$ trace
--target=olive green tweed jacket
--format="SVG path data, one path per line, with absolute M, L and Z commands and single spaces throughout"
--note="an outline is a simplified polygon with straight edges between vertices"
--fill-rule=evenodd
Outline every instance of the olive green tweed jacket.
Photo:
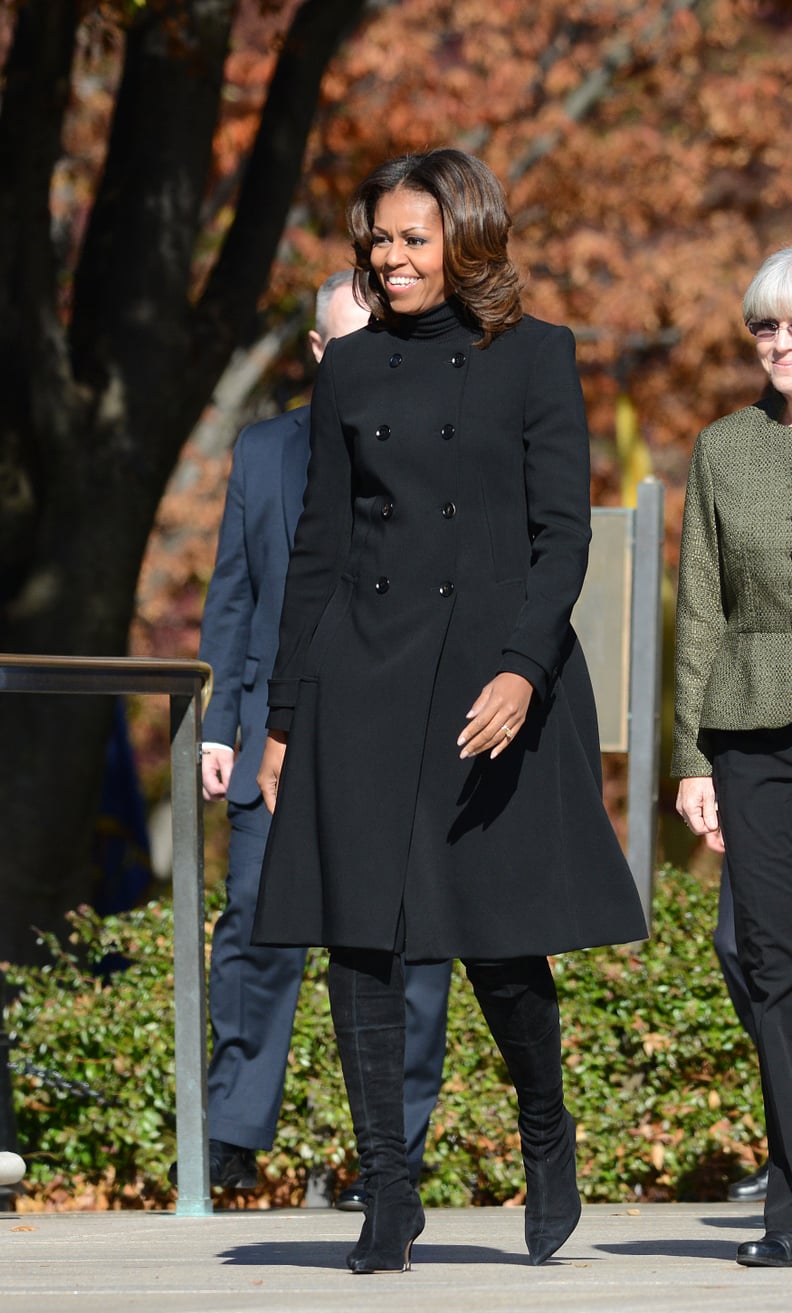
M 677 617 L 675 727 L 671 774 L 683 777 L 707 775 L 712 771 L 707 729 L 739 730 L 778 727 L 792 723 L 792 429 L 774 418 L 782 413 L 784 399 L 772 391 L 766 399 L 715 422 L 700 433 L 693 452 L 687 487 L 681 549 Z

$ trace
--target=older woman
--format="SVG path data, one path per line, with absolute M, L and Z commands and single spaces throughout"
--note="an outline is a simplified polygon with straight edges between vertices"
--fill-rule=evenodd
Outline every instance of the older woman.
M 767 258 L 744 294 L 743 314 L 769 382 L 761 401 L 712 424 L 700 434 L 693 453 L 685 507 L 677 620 L 676 723 L 672 773 L 681 777 L 676 808 L 694 833 L 725 844 L 734 899 L 738 956 L 748 984 L 757 1033 L 769 1146 L 769 1170 L 764 1237 L 740 1244 L 736 1260 L 744 1265 L 792 1266 L 792 247 Z
M 527 1190 L 525 1229 L 531 1264 L 543 1263 L 567 1239 L 579 1219 L 574 1123 L 563 1102 L 558 1009 L 547 953 L 643 937 L 645 927 L 636 891 L 602 804 L 596 717 L 585 661 L 568 620 L 585 574 L 589 536 L 589 460 L 584 412 L 570 331 L 521 315 L 517 275 L 507 255 L 509 220 L 499 183 L 481 162 L 456 150 L 389 160 L 361 184 L 349 208 L 358 293 L 374 316 L 366 329 L 329 344 L 312 401 L 312 451 L 306 498 L 287 583 L 260 784 L 274 817 L 262 878 L 257 927 L 260 941 L 330 946 L 331 1005 L 369 1205 L 361 1238 L 347 1260 L 354 1273 L 405 1269 L 425 1216 L 407 1173 L 402 1122 L 404 1003 L 402 961 L 461 957 L 517 1091 Z

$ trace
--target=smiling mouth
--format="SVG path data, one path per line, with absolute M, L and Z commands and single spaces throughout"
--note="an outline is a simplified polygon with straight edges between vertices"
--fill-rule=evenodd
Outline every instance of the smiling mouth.
M 413 277 L 404 277 L 389 275 L 386 279 L 388 286 L 399 287 L 409 287 L 413 286 L 417 283 L 418 279 Z

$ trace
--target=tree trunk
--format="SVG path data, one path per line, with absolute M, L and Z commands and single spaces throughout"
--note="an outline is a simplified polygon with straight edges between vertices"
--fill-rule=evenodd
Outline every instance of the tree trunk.
M 0 734 L 14 769 L 9 771 L 1 805 L 3 841 L 0 851 L 0 888 L 4 913 L 0 921 L 0 960 L 25 961 L 36 955 L 32 927 L 63 932 L 63 912 L 91 899 L 93 878 L 89 860 L 113 705 L 107 696 L 0 694 Z M 72 655 L 116 655 L 124 653 L 140 560 L 157 503 L 156 487 L 143 488 L 120 467 L 113 473 L 97 469 L 94 478 L 87 462 L 76 461 L 72 471 L 62 470 L 53 482 L 39 521 L 35 559 L 30 564 L 29 583 L 15 604 L 6 608 L 2 648 L 7 651 Z
M 191 260 L 198 235 L 234 0 L 160 0 L 131 22 L 105 170 L 93 208 L 75 281 L 73 321 L 65 327 L 56 309 L 56 266 L 50 238 L 49 190 L 68 93 L 79 6 L 72 0 L 28 0 L 19 10 L 0 118 L 0 651 L 99 656 L 125 653 L 138 573 L 153 518 L 178 454 L 256 309 L 293 193 L 323 71 L 341 36 L 362 14 L 365 0 L 305 0 L 284 42 L 254 159 L 255 180 L 245 186 L 220 276 L 197 312 L 190 303 Z M 0 694 L 0 733 L 10 765 L 0 800 L 0 960 L 32 961 L 37 954 L 32 927 L 63 932 L 63 914 L 91 894 L 90 850 L 112 709 L 106 697 Z M 298 112 L 288 86 L 299 89 L 302 105 Z

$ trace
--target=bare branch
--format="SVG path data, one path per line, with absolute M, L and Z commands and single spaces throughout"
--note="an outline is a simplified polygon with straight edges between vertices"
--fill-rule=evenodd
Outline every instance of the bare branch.
M 632 41 L 617 39 L 607 48 L 602 62 L 566 99 L 564 110 L 568 123 L 581 122 L 606 95 L 616 75 L 636 62 L 639 50 L 642 62 L 652 62 L 660 56 L 660 51 L 647 57 L 646 50 L 651 49 L 665 31 L 676 13 L 682 10 L 694 10 L 703 5 L 703 0 L 667 0 L 651 18 Z M 563 129 L 554 129 L 535 140 L 528 151 L 515 161 L 509 173 L 509 178 L 512 183 L 525 175 L 533 166 L 558 146 L 563 136 Z
M 281 355 L 286 346 L 295 339 L 306 319 L 308 310 L 306 305 L 300 312 L 264 333 L 248 348 L 237 348 L 215 387 L 211 400 L 190 437 L 190 444 L 204 456 L 215 456 L 231 448 L 240 427 L 240 412 L 261 379 Z

